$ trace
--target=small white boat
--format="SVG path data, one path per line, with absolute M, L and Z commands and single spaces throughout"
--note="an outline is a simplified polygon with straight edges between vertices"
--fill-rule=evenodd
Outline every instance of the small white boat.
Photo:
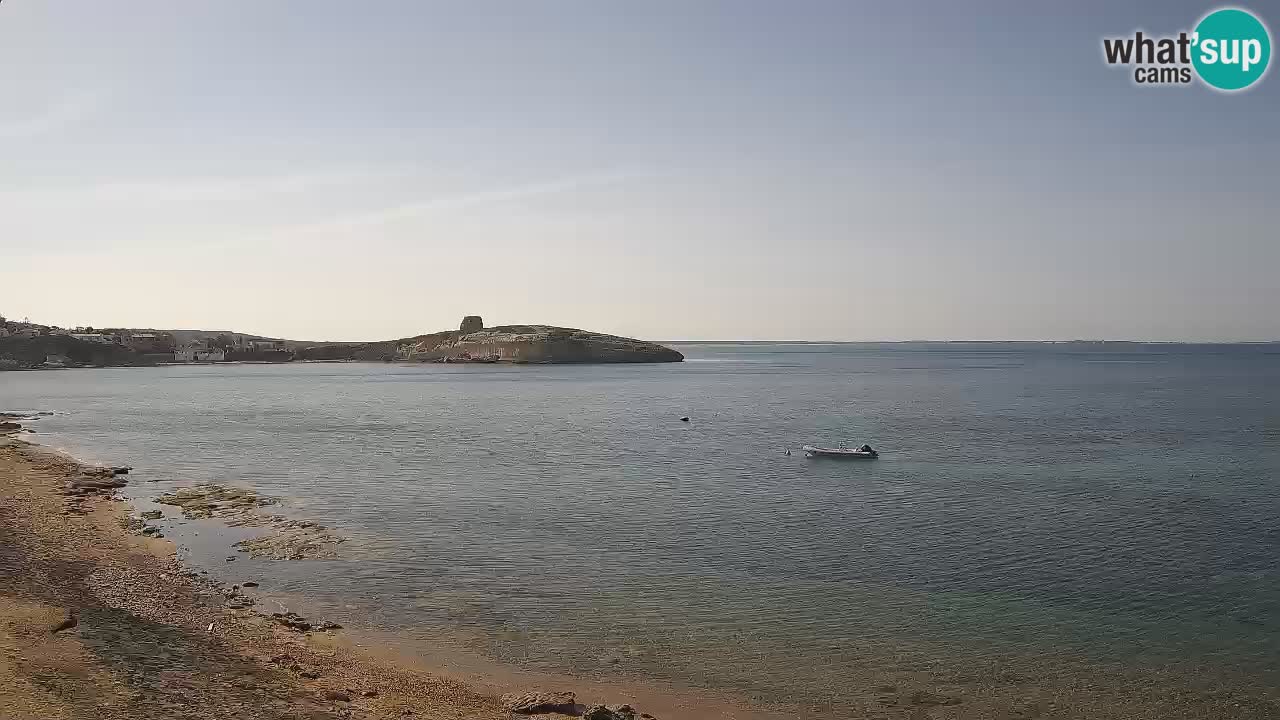
M 877 459 L 879 453 L 866 444 L 859 448 L 825 448 L 806 445 L 802 447 L 807 457 L 827 457 L 857 459 Z

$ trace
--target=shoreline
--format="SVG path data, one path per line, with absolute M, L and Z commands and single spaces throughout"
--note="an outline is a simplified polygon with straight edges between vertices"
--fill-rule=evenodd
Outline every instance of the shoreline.
M 464 658 L 455 653 L 410 653 L 355 630 L 299 632 L 246 603 L 244 592 L 221 584 L 181 562 L 173 541 L 138 533 L 143 523 L 131 518 L 132 504 L 109 487 L 66 490 L 99 469 L 15 434 L 0 435 L 0 705 L 14 711 L 13 720 L 106 717 L 209 718 L 486 718 L 523 716 L 510 711 L 510 694 L 576 692 L 576 704 L 557 714 L 523 714 L 528 717 L 564 718 L 585 714 L 596 705 L 635 706 L 635 717 L 760 720 L 780 716 L 723 698 L 642 684 L 620 685 L 502 666 L 481 658 Z M 624 712 L 596 713 L 602 719 L 630 717 Z

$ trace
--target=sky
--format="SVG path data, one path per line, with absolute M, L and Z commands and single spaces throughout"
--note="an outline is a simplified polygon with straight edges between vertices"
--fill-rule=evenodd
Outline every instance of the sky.
M 587 1 L 489 2 L 274 0 L 1 0 L 0 10 L 0 315 L 67 326 L 224 329 L 309 340 L 384 340 L 454 327 L 465 314 L 482 314 L 487 324 L 547 323 L 659 340 L 1133 339 L 1219 341 L 1280 339 L 1280 78 L 1274 70 L 1249 92 L 1226 95 L 1201 86 L 1136 87 L 1129 71 L 1102 63 L 1101 38 L 1188 30 L 1214 5 L 1180 1 L 1124 2 Z M 1280 4 L 1248 3 L 1278 35 Z

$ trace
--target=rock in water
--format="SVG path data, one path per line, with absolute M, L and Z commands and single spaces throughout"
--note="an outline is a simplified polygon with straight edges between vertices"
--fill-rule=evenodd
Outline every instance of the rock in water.
M 304 633 L 312 630 L 312 625 L 306 619 L 291 612 L 286 613 L 272 613 L 272 619 L 276 622 L 294 631 Z
M 582 720 L 633 720 L 635 713 L 634 709 L 627 705 L 622 705 L 612 709 L 602 705 L 596 705 L 587 709 L 582 716 Z
M 464 334 L 480 331 L 484 328 L 483 321 L 481 316 L 465 316 L 460 324 L 459 331 Z
M 576 695 L 572 692 L 528 692 L 517 695 L 503 695 L 502 700 L 503 706 L 510 712 L 525 714 L 556 713 L 575 714 L 576 706 Z

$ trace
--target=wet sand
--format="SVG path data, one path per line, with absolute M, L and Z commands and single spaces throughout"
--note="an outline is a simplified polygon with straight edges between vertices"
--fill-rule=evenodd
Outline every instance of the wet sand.
M 765 716 L 716 698 L 692 698 L 649 688 L 621 688 L 557 677 L 454 663 L 452 672 L 438 672 L 413 657 L 372 650 L 345 632 L 298 631 L 251 607 L 240 607 L 243 597 L 179 564 L 172 542 L 138 534 L 139 523 L 129 519 L 129 507 L 101 479 L 90 482 L 91 491 L 66 494 L 69 484 L 96 470 L 61 455 L 12 437 L 0 437 L 0 716 L 10 720 L 46 720 L 56 718 L 494 718 L 510 716 L 501 695 L 532 690 L 577 692 L 577 713 L 596 703 L 627 704 L 661 718 L 752 718 Z

